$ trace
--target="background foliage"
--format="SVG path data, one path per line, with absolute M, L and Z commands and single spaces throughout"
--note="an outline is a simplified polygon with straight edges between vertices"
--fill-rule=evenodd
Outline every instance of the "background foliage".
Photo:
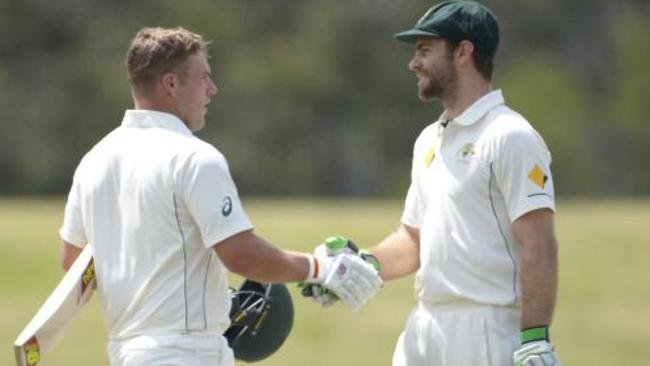
M 646 365 L 650 355 L 650 319 L 647 315 L 650 291 L 647 281 L 647 259 L 650 255 L 647 224 L 650 220 L 650 201 L 646 199 L 602 201 L 564 199 L 558 203 L 557 232 L 560 242 L 560 275 L 558 299 L 551 336 L 564 365 Z M 288 285 L 295 305 L 295 323 L 290 336 L 278 353 L 258 364 L 270 366 L 389 365 L 395 343 L 415 302 L 413 291 L 413 276 L 388 283 L 359 313 L 353 313 L 338 304 L 328 309 L 323 309 L 300 297 L 295 285 Z M 64 200 L 60 199 L 0 199 L 0 365 L 13 365 L 13 353 L 10 346 L 58 282 L 63 273 L 57 261 L 57 229 L 61 223 Z M 247 200 L 245 204 L 258 232 L 288 250 L 311 251 L 315 243 L 334 233 L 343 233 L 354 238 L 359 245 L 366 247 L 380 240 L 398 225 L 402 200 L 292 200 Z M 108 365 L 105 349 L 106 335 L 96 295 L 60 342 L 41 364 L 49 366 Z M 241 281 L 233 277 L 231 284 L 236 286 Z
M 392 34 L 411 26 L 432 2 L 381 0 L 109 0 L 0 0 L 0 196 L 67 192 L 77 161 L 95 142 L 119 123 L 124 109 L 132 106 L 122 61 L 131 38 L 142 26 L 182 26 L 211 38 L 211 63 L 220 92 L 213 102 L 202 137 L 225 153 L 242 195 L 387 196 L 398 198 L 391 201 L 251 201 L 243 199 L 259 232 L 287 249 L 309 250 L 324 237 L 336 232 L 348 234 L 364 246 L 374 243 L 398 225 L 402 197 L 407 187 L 412 144 L 420 130 L 441 112 L 439 104 L 423 104 L 417 101 L 414 76 L 406 68 L 412 49 L 391 39 Z M 499 16 L 503 36 L 497 60 L 494 87 L 503 88 L 508 103 L 527 117 L 544 136 L 552 152 L 556 189 L 559 196 L 636 196 L 650 193 L 650 173 L 645 158 L 650 155 L 650 104 L 644 99 L 650 96 L 650 3 L 646 0 L 602 0 L 580 1 L 544 0 L 484 0 Z M 565 364 L 644 364 L 650 356 L 648 345 L 650 325 L 646 312 L 650 292 L 639 280 L 647 277 L 648 199 L 601 201 L 558 200 L 557 229 L 561 244 L 561 278 L 553 338 Z M 393 345 L 413 303 L 411 277 L 390 284 L 357 316 L 339 307 L 324 311 L 296 297 L 296 328 L 284 348 L 264 365 L 289 365 L 388 364 Z M 5 345 L 0 364 L 12 364 L 14 358 L 9 345 L 59 280 L 56 231 L 61 222 L 63 199 L 30 200 L 1 198 L 0 209 L 0 343 Z M 105 333 L 95 299 L 47 361 L 49 365 L 105 365 Z
M 407 186 L 412 143 L 420 130 L 441 112 L 439 104 L 423 104 L 417 101 L 414 76 L 406 68 L 412 49 L 391 39 L 392 34 L 411 26 L 432 2 L 426 1 L 357 0 L 186 0 L 93 1 L 79 0 L 0 0 L 0 194 L 61 193 L 67 191 L 75 165 L 95 142 L 119 123 L 124 109 L 131 106 L 122 60 L 132 37 L 141 26 L 183 26 L 211 38 L 211 61 L 220 93 L 212 105 L 202 137 L 217 146 L 229 159 L 231 168 L 242 194 L 403 196 Z M 493 85 L 503 89 L 508 103 L 523 114 L 538 128 L 553 152 L 556 189 L 559 195 L 638 195 L 650 192 L 650 172 L 644 159 L 650 154 L 650 104 L 644 100 L 650 93 L 650 3 L 645 0 L 595 0 L 591 1 L 531 0 L 522 1 L 486 0 L 501 21 L 502 39 Z

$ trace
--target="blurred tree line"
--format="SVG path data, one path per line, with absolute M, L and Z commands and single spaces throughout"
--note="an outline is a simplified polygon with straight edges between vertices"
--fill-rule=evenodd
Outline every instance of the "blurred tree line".
M 441 110 L 439 103 L 423 104 L 417 100 L 415 78 L 407 68 L 413 47 L 394 41 L 391 35 L 411 26 L 434 1 L 354 0 L 110 0 L 0 0 L 0 194 L 66 193 L 76 164 L 88 149 L 121 121 L 124 109 L 132 107 L 123 59 L 133 34 L 143 26 L 183 26 L 211 40 L 211 62 L 219 92 L 212 104 L 201 137 L 217 146 L 226 155 L 242 195 L 265 194 L 403 196 L 408 186 L 412 145 L 420 130 L 436 119 Z M 545 138 L 553 154 L 554 176 L 558 195 L 615 196 L 650 194 L 650 169 L 645 162 L 650 153 L 650 103 L 644 100 L 650 93 L 650 3 L 646 0 L 598 0 L 586 1 L 539 0 L 485 0 L 501 20 L 502 40 L 496 63 L 494 86 L 503 89 L 508 104 L 526 116 Z

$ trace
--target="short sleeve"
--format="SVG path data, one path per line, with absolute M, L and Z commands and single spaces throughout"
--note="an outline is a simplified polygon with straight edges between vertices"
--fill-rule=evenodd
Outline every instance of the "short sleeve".
M 69 243 L 79 247 L 84 247 L 87 243 L 87 237 L 83 223 L 81 204 L 80 185 L 78 176 L 81 168 L 77 168 L 65 207 L 63 224 L 59 231 L 61 239 Z
M 421 208 L 420 206 L 422 201 L 420 197 L 420 191 L 418 175 L 418 164 L 415 163 L 418 161 L 418 148 L 419 144 L 416 142 L 413 152 L 413 156 L 411 172 L 411 182 L 406 196 L 403 213 L 402 212 L 401 222 L 409 227 L 420 228 Z
M 497 153 L 493 166 L 496 180 L 503 195 L 511 223 L 527 212 L 542 208 L 547 208 L 555 210 L 553 181 L 550 168 L 551 156 L 541 136 L 531 128 L 522 128 L 512 130 L 502 136 L 498 144 Z
M 199 228 L 204 245 L 208 247 L 220 242 L 240 232 L 251 229 L 252 225 L 242 207 L 237 190 L 229 172 L 226 160 L 218 151 L 205 149 L 192 155 L 183 167 L 178 180 L 178 187 L 192 217 Z

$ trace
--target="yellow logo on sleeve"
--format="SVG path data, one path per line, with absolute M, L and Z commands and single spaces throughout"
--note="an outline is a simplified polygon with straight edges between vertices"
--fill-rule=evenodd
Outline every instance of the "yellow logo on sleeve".
M 542 189 L 544 189 L 546 183 L 548 179 L 548 177 L 540 167 L 536 164 L 531 170 L 528 175 L 528 178 L 536 185 Z
M 436 146 L 431 146 L 427 152 L 426 156 L 425 157 L 425 163 L 426 167 L 429 167 L 434 159 L 436 154 L 435 147 Z

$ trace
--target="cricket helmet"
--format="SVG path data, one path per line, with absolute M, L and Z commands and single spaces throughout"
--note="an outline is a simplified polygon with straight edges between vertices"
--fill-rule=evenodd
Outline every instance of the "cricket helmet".
M 232 290 L 232 304 L 230 314 L 231 324 L 224 334 L 230 346 L 233 350 L 236 359 L 247 362 L 256 362 L 268 357 L 279 349 L 289 334 L 292 328 L 294 315 L 293 303 L 289 292 L 286 286 L 282 284 L 263 284 L 247 279 L 242 284 L 238 290 Z

